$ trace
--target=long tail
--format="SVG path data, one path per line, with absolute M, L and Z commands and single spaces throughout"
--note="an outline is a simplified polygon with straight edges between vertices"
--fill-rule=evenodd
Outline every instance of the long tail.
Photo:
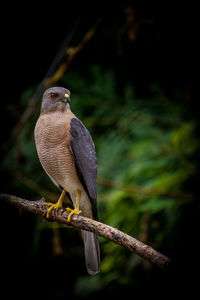
M 95 275 L 100 272 L 100 252 L 98 238 L 96 234 L 88 231 L 81 230 L 82 235 L 84 243 L 85 257 L 86 266 L 87 270 L 90 275 Z

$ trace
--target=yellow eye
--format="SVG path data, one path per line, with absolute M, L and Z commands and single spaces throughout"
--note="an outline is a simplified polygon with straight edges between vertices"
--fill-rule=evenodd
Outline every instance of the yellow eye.
M 59 96 L 58 93 L 52 93 L 51 92 L 50 97 L 52 100 L 56 100 Z

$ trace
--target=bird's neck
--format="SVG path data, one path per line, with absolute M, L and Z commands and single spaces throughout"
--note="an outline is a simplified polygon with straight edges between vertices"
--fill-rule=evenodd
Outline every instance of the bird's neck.
M 69 111 L 67 110 L 71 111 L 70 106 L 70 104 L 68 102 L 66 105 L 66 110 L 64 111 Z

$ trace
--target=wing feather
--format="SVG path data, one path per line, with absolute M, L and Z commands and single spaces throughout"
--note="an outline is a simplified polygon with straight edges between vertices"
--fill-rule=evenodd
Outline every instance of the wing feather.
M 97 220 L 97 200 L 96 202 L 97 196 L 97 163 L 95 147 L 92 139 L 90 134 L 86 128 L 80 120 L 74 117 L 71 121 L 70 125 L 71 141 L 70 145 L 73 153 L 77 171 L 80 180 L 89 197 L 92 206 L 93 216 Z

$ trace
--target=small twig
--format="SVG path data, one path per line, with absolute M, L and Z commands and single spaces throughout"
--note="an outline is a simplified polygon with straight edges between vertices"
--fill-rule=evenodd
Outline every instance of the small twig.
M 137 186 L 127 185 L 129 184 L 123 184 L 106 179 L 102 178 L 98 178 L 97 182 L 101 185 L 116 189 L 122 190 L 130 194 L 137 195 L 152 196 L 156 195 L 163 196 L 178 198 L 192 199 L 192 195 L 188 193 L 183 192 L 178 190 L 172 191 L 165 191 L 157 189 L 151 188 L 145 188 Z M 181 178 L 182 181 L 185 178 Z
M 117 229 L 110 226 L 82 216 L 80 215 L 73 215 L 70 222 L 67 224 L 68 213 L 61 209 L 56 212 L 56 213 L 52 211 L 49 220 L 71 225 L 77 228 L 82 229 L 93 232 L 115 243 L 120 245 L 134 253 L 142 257 L 152 263 L 163 269 L 171 269 L 172 263 L 170 259 L 164 255 L 138 240 L 128 235 Z M 48 209 L 46 206 L 43 206 L 44 198 L 36 201 L 32 201 L 23 199 L 16 196 L 5 194 L 0 194 L 0 198 L 6 201 L 10 204 L 15 206 L 23 210 L 45 217 Z
M 90 28 L 86 33 L 83 38 L 77 46 L 68 48 L 66 49 L 65 54 L 67 55 L 67 59 L 61 64 L 60 65 L 56 71 L 51 77 L 52 78 L 47 78 L 47 81 L 44 80 L 44 84 L 46 87 L 46 88 L 51 86 L 61 78 L 78 53 L 82 50 L 87 42 L 92 38 L 96 31 L 103 18 L 101 17 L 97 19 L 97 20 L 93 27 Z
M 93 26 L 86 33 L 83 38 L 77 46 L 73 48 L 68 48 L 74 34 L 78 27 L 79 19 L 75 20 L 74 24 L 71 30 L 65 39 L 50 66 L 44 78 L 39 85 L 33 97 L 30 99 L 27 107 L 19 120 L 12 130 L 9 138 L 3 146 L 3 156 L 7 154 L 7 152 L 11 147 L 18 137 L 22 128 L 34 112 L 39 101 L 45 89 L 49 88 L 51 86 L 57 82 L 62 76 L 76 56 L 84 47 L 86 43 L 90 40 L 95 33 L 98 27 L 102 20 L 100 17 Z M 65 59 L 63 63 L 62 61 Z
M 74 34 L 77 29 L 79 21 L 79 19 L 75 20 L 70 32 L 68 33 L 58 51 L 55 57 L 49 67 L 45 75 L 45 76 L 39 85 L 34 95 L 29 101 L 28 105 L 26 109 L 17 123 L 13 129 L 11 133 L 11 141 L 16 140 L 20 132 L 24 125 L 33 113 L 35 110 L 36 106 L 40 99 L 43 93 L 46 88 L 50 87 L 50 82 L 52 77 L 56 71 L 61 61 L 65 56 L 66 54 L 66 50 L 70 43 Z

